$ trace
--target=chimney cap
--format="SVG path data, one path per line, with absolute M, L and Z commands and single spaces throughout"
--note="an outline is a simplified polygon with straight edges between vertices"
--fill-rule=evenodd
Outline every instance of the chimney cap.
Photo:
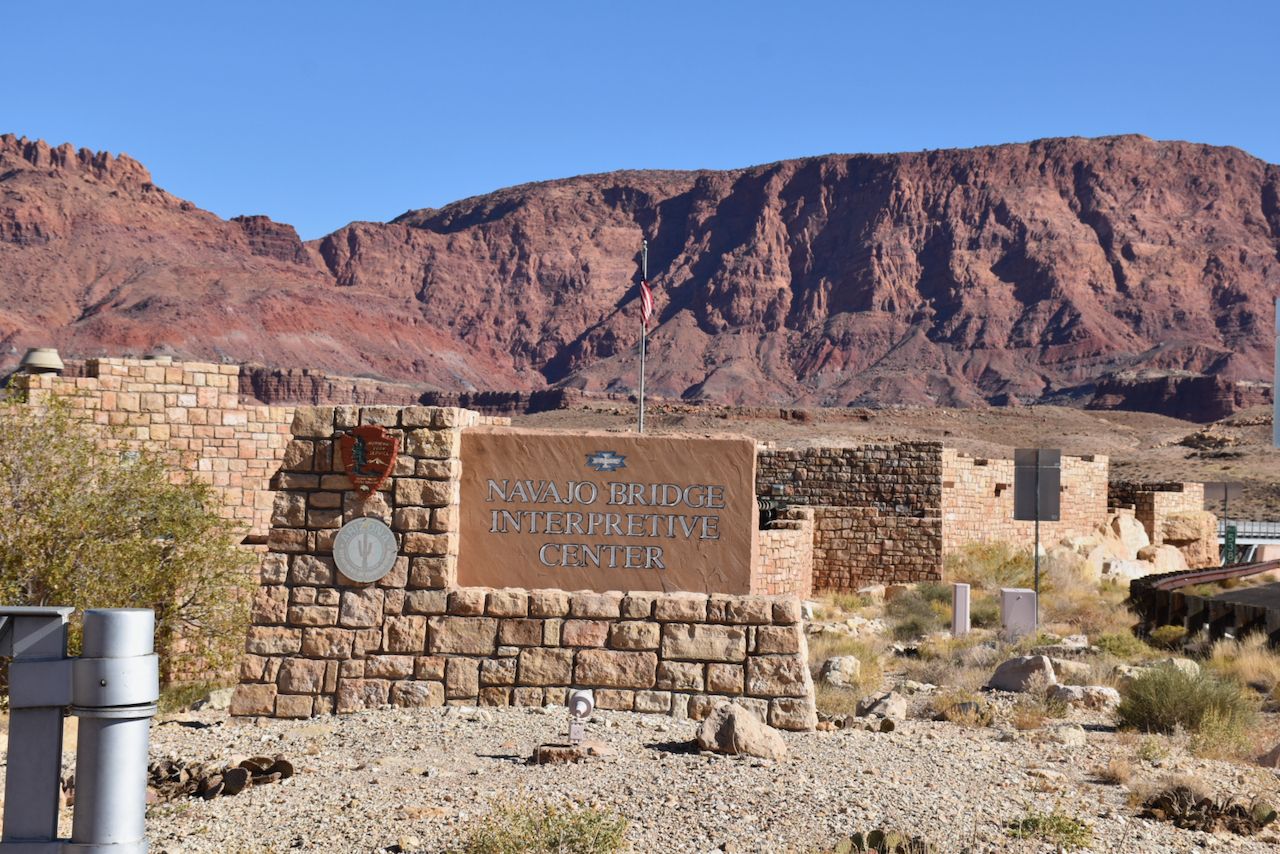
M 19 368 L 22 372 L 30 374 L 61 373 L 65 367 L 56 348 L 48 347 L 34 347 L 28 349 L 20 363 Z

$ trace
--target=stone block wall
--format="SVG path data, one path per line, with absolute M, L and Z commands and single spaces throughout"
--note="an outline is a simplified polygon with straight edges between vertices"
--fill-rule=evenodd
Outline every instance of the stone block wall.
M 814 513 L 812 589 L 846 591 L 874 583 L 930 580 L 941 578 L 941 474 L 942 444 L 934 442 L 906 442 L 841 448 L 816 448 L 760 451 L 757 462 L 757 493 L 811 508 Z
M 1153 545 L 1162 545 L 1166 521 L 1174 514 L 1200 511 L 1204 509 L 1204 487 L 1203 483 L 1181 482 L 1154 482 L 1114 481 L 1109 484 L 1109 503 L 1115 507 L 1133 507 L 1136 519 L 1144 526 Z
M 411 590 L 372 587 L 315 588 L 317 597 L 336 602 L 337 626 L 259 625 L 251 633 L 241 683 L 233 700 L 232 714 L 300 717 L 384 706 L 431 707 L 446 705 L 529 706 L 563 703 L 569 688 L 593 688 L 599 709 L 669 714 L 701 719 L 719 699 L 735 699 L 775 727 L 802 731 L 816 725 L 805 638 L 796 597 L 726 596 L 686 593 L 572 593 L 554 590 Z
M 813 590 L 852 591 L 869 584 L 893 584 L 940 580 L 942 576 L 942 522 L 939 516 L 911 517 L 886 514 L 874 507 L 823 507 L 815 507 L 815 525 Z
M 1014 464 L 1011 459 L 983 459 L 961 454 L 952 449 L 944 449 L 942 456 L 942 552 L 944 557 L 971 543 L 1004 541 L 1015 544 L 1031 544 L 1034 534 L 1034 522 L 1013 520 L 1013 490 Z M 1068 536 L 1092 534 L 1106 520 L 1108 503 L 1108 459 L 1104 456 L 1064 457 L 1061 461 L 1060 521 L 1041 523 L 1041 542 L 1050 544 Z
M 807 599 L 813 591 L 814 508 L 791 507 L 780 512 L 778 517 L 758 532 L 757 566 L 752 578 L 752 593 L 772 595 L 791 594 Z
M 72 366 L 74 375 L 13 375 L 10 386 L 36 405 L 56 394 L 94 423 L 113 430 L 121 441 L 157 451 L 176 471 L 191 472 L 213 486 L 226 516 L 240 523 L 249 536 L 264 537 L 270 526 L 272 497 L 268 484 L 280 461 L 289 436 L 293 407 L 249 404 L 240 397 L 240 366 L 200 363 L 178 363 L 165 357 L 150 359 L 94 359 Z
M 778 497 L 790 503 L 809 506 L 875 507 L 885 515 L 921 518 L 937 515 L 941 498 L 941 470 L 942 444 L 934 442 L 902 442 L 839 448 L 811 448 L 760 451 L 757 460 L 757 495 Z M 775 494 L 774 485 L 783 487 L 780 495 Z
M 598 707 L 702 717 L 719 698 L 738 698 L 775 726 L 808 730 L 817 724 L 799 601 L 795 596 L 740 596 L 626 591 L 601 593 L 456 587 L 461 432 L 488 420 L 469 410 L 428 407 L 342 406 L 299 408 L 277 478 L 271 528 L 232 714 L 298 717 L 391 705 L 410 707 L 450 704 L 531 705 L 562 702 L 569 687 L 594 687 Z M 351 582 L 338 571 L 332 557 L 333 538 L 341 524 L 364 515 L 384 520 L 396 535 L 401 554 L 389 575 L 371 585 Z M 377 494 L 363 498 L 354 492 L 335 452 L 338 436 L 359 424 L 380 424 L 401 437 L 401 449 L 392 475 Z

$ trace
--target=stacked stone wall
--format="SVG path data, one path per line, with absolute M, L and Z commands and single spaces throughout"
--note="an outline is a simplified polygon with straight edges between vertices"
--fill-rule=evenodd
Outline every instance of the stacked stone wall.
M 810 597 L 813 589 L 814 539 L 814 508 L 792 507 L 780 512 L 779 516 L 758 532 L 757 566 L 752 578 L 752 593 L 772 595 L 793 594 L 802 598 Z
M 848 591 L 873 583 L 935 580 L 941 577 L 941 473 L 943 446 L 935 442 L 909 442 L 852 447 L 764 450 L 757 457 L 757 494 L 812 508 L 814 515 L 812 590 Z
M 1115 481 L 1109 484 L 1109 504 L 1114 507 L 1133 507 L 1136 519 L 1144 526 L 1154 546 L 1164 543 L 1165 523 L 1172 514 L 1195 512 L 1204 510 L 1204 484 L 1192 482 L 1149 482 Z
M 176 363 L 168 358 L 149 359 L 93 359 L 78 367 L 78 376 L 17 374 L 10 385 L 37 406 L 53 395 L 65 400 L 94 423 L 110 430 L 119 441 L 158 452 L 178 475 L 189 471 L 210 484 L 217 494 L 223 514 L 241 525 L 248 536 L 264 537 L 270 526 L 272 500 L 268 482 L 278 466 L 288 440 L 293 407 L 247 404 L 240 396 L 239 366 L 199 363 Z
M 272 527 L 232 710 L 233 714 L 299 717 L 391 705 L 415 708 L 448 704 L 525 705 L 563 702 L 569 688 L 595 688 L 597 707 L 702 717 L 721 698 L 737 698 L 776 727 L 812 729 L 816 716 L 798 599 L 792 596 L 743 596 L 625 591 L 600 593 L 456 587 L 461 430 L 488 421 L 474 412 L 447 407 L 338 407 L 299 408 L 277 478 Z M 338 572 L 332 556 L 333 539 L 341 524 L 361 516 L 379 517 L 393 529 L 400 553 L 392 572 L 374 584 L 354 583 Z M 353 491 L 335 453 L 338 436 L 359 424 L 379 424 L 402 439 L 392 476 L 375 495 L 363 498 Z
M 940 580 L 942 576 L 941 544 L 942 540 L 942 522 L 938 516 L 910 517 L 885 514 L 875 507 L 835 507 L 815 506 L 815 524 L 813 590 L 852 591 L 869 584 L 890 584 Z
M 986 542 L 1031 543 L 1034 536 L 1034 522 L 1013 520 L 1014 462 L 1010 459 L 983 459 L 961 454 L 952 449 L 944 449 L 942 457 L 942 553 L 944 557 L 971 543 Z M 1060 521 L 1040 523 L 1040 534 L 1042 543 L 1055 542 L 1065 537 L 1092 534 L 1107 519 L 1108 497 L 1108 459 L 1104 456 L 1061 457 Z

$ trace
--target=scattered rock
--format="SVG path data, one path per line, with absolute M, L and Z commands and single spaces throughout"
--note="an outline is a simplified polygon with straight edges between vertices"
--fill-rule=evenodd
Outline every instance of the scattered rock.
M 696 741 L 700 749 L 728 755 L 746 755 L 775 760 L 781 759 L 786 755 L 787 747 L 780 734 L 743 707 L 731 702 L 722 702 L 715 706 L 699 728 Z
M 893 690 L 872 695 L 859 701 L 856 708 L 858 716 L 874 716 L 886 718 L 905 718 L 908 711 L 907 699 Z
M 819 678 L 825 683 L 837 687 L 846 688 L 855 686 L 860 675 L 861 663 L 857 656 L 848 655 L 828 658 L 824 661 L 820 669 Z
M 1002 663 L 996 670 L 986 685 L 992 689 L 1013 692 L 1026 692 L 1035 682 L 1043 680 L 1043 684 L 1050 685 L 1056 684 L 1055 672 L 1049 658 L 1045 656 L 1035 655 L 1010 659 Z
M 1075 685 L 1090 679 L 1092 669 L 1088 664 L 1067 659 L 1051 658 L 1050 660 L 1057 682 Z
M 214 690 L 192 703 L 190 708 L 194 711 L 228 711 L 236 688 L 232 686 Z
M 1115 707 L 1119 704 L 1121 697 L 1116 689 L 1105 686 L 1056 685 L 1050 689 L 1049 698 L 1069 705 L 1101 710 Z
M 1080 748 L 1086 746 L 1087 738 L 1085 730 L 1079 724 L 1059 724 L 1046 728 L 1046 735 L 1050 741 L 1069 748 Z
M 1189 677 L 1194 678 L 1200 675 L 1201 669 L 1199 664 L 1193 660 L 1187 658 L 1175 657 L 1171 657 L 1153 662 L 1151 666 L 1155 667 L 1164 666 L 1171 666 L 1176 668 Z
M 592 758 L 617 756 L 617 751 L 606 743 L 592 739 L 586 739 L 575 745 L 550 743 L 538 745 L 528 763 L 537 765 L 552 764 L 562 764 L 582 762 Z
M 1162 545 L 1151 545 L 1140 549 L 1137 555 L 1138 559 L 1152 564 L 1154 572 L 1160 574 L 1182 571 L 1188 569 L 1187 561 L 1182 551 L 1173 545 L 1164 544 Z

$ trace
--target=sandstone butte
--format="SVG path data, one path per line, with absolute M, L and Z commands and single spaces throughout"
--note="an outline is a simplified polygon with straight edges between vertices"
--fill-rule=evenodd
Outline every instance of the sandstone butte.
M 1280 277 L 1280 169 L 1236 149 L 1134 137 L 1055 139 L 982 148 L 885 155 L 828 155 L 727 171 L 631 171 L 528 184 L 430 209 L 409 211 L 388 223 L 354 222 L 318 240 L 302 242 L 293 228 L 256 215 L 223 220 L 157 187 L 134 159 L 4 135 L 0 141 L 0 367 L 12 368 L 26 346 L 54 344 L 67 356 L 166 354 L 409 381 L 425 389 L 529 391 L 558 386 L 591 391 L 627 391 L 636 379 L 638 247 L 647 234 L 660 321 L 653 334 L 649 387 L 656 395 L 737 404 L 979 404 L 1043 401 L 1169 410 L 1179 398 L 1191 418 L 1270 398 L 1273 303 Z

